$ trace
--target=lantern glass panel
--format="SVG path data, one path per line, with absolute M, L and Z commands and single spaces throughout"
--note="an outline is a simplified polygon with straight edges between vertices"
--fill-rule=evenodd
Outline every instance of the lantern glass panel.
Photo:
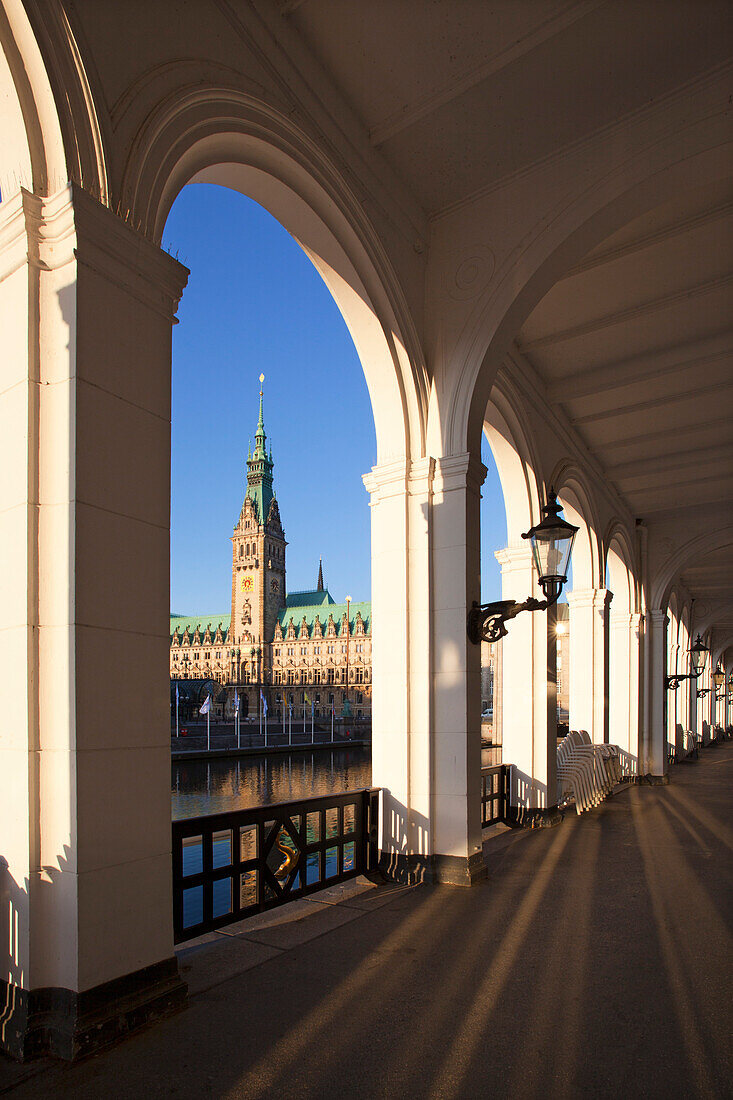
M 540 579 L 550 577 L 567 577 L 567 571 L 573 544 L 576 532 L 563 525 L 555 527 L 546 527 L 535 530 L 531 537 L 531 541 L 534 561 Z
M 690 652 L 691 670 L 695 673 L 700 673 L 704 667 L 705 661 L 705 656 L 707 649 L 699 638 L 691 648 Z
M 715 686 L 717 688 L 721 686 L 725 683 L 725 674 L 719 666 L 712 675 L 712 679 Z

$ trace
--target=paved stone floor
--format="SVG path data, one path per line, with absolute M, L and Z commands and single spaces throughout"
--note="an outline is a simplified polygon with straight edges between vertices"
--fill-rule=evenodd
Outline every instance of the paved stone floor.
M 701 760 L 673 767 L 670 787 L 629 787 L 588 815 L 569 814 L 557 829 L 533 832 L 509 831 L 486 842 L 489 882 L 470 890 L 435 887 L 347 889 L 253 920 L 181 952 L 181 963 L 192 990 L 188 1010 L 77 1066 L 50 1062 L 20 1067 L 0 1059 L 0 1088 L 20 1097 L 129 1098 L 167 1097 L 376 1098 L 733 1097 L 731 903 L 733 743 L 706 748 Z

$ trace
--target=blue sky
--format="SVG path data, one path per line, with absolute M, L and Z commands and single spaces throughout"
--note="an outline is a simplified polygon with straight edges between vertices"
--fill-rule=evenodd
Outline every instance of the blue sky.
M 319 556 L 323 556 L 324 578 L 334 598 L 370 599 L 370 532 L 368 498 L 360 477 L 376 462 L 376 443 L 370 403 L 361 366 L 344 321 L 322 280 L 296 242 L 263 208 L 238 193 L 211 185 L 195 184 L 183 189 L 170 212 L 163 245 L 191 270 L 173 334 L 171 556 L 171 610 L 181 613 L 229 612 L 230 599 L 231 534 L 245 493 L 247 447 L 256 427 L 260 372 L 265 374 L 265 427 L 273 449 L 275 488 L 288 543 L 287 578 L 289 591 L 315 587 Z M 492 551 L 505 543 L 506 529 L 500 484 L 487 444 L 482 458 L 489 468 L 482 506 L 482 598 L 499 598 L 499 574 Z

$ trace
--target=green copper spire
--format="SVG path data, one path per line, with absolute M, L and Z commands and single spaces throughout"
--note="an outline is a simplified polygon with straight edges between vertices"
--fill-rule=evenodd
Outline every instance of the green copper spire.
M 271 448 L 269 458 L 266 447 L 266 437 L 263 414 L 263 389 L 264 375 L 260 374 L 260 380 L 261 386 L 259 396 L 259 415 L 255 439 L 255 445 L 254 452 L 248 454 L 247 465 L 247 495 L 256 506 L 260 523 L 265 524 L 267 521 L 270 505 L 274 495 L 272 471 L 274 466 Z

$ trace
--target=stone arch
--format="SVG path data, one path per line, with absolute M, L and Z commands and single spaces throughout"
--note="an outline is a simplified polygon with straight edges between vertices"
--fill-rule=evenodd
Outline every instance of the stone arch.
M 613 594 L 613 610 L 622 611 L 629 614 L 636 610 L 638 597 L 636 570 L 634 566 L 635 558 L 632 541 L 625 527 L 619 520 L 615 520 L 609 526 L 603 539 L 604 565 L 603 573 L 604 579 Z
M 733 544 L 733 526 L 728 526 L 693 538 L 672 552 L 658 571 L 651 585 L 651 607 L 665 607 L 669 598 L 669 594 L 675 579 L 691 560 Z
M 602 545 L 597 514 L 592 502 L 592 495 L 582 471 L 567 460 L 555 467 L 549 483 L 556 493 L 562 505 L 566 519 L 580 528 L 574 542 L 572 562 L 573 589 L 589 589 L 603 587 L 605 574 L 602 570 Z
M 570 201 L 563 197 L 556 209 L 545 213 L 529 231 L 520 253 L 512 253 L 479 298 L 466 324 L 454 357 L 461 366 L 460 376 L 445 405 L 440 427 L 447 446 L 458 452 L 478 435 L 496 373 L 508 352 L 520 327 L 538 303 L 565 272 L 602 241 L 639 216 L 673 198 L 679 191 L 697 186 L 701 180 L 730 178 L 732 158 L 729 136 L 701 132 L 687 134 L 687 157 L 680 158 L 678 132 L 670 130 L 669 139 L 618 164 L 615 170 L 586 184 Z
M 0 93 L 3 103 L 3 174 L 0 184 L 4 201 L 22 187 L 41 197 L 49 196 L 65 186 L 70 178 L 60 116 L 53 93 L 46 65 L 34 31 L 21 0 L 7 0 L 0 12 L 0 39 L 3 48 L 0 52 Z
M 507 378 L 499 377 L 486 410 L 483 430 L 495 460 L 502 488 L 507 520 L 508 545 L 522 545 L 521 535 L 540 519 L 541 509 L 539 463 L 531 440 L 527 435 L 523 426 L 528 420 L 520 398 Z
M 324 154 L 288 118 L 248 94 L 230 89 L 199 86 L 182 90 L 156 107 L 143 125 L 126 167 L 123 182 L 123 203 L 132 221 L 159 242 L 170 207 L 181 188 L 191 182 L 217 183 L 242 192 L 265 207 L 299 243 L 323 278 L 344 318 L 363 366 L 375 421 L 378 463 L 404 458 L 417 458 L 423 454 L 427 382 L 418 342 L 409 314 L 385 252 L 352 191 Z
M 696 627 L 703 633 L 707 632 L 714 624 L 714 623 L 722 618 L 733 617 L 733 601 L 729 601 L 724 603 L 713 611 L 711 611 L 696 621 Z

